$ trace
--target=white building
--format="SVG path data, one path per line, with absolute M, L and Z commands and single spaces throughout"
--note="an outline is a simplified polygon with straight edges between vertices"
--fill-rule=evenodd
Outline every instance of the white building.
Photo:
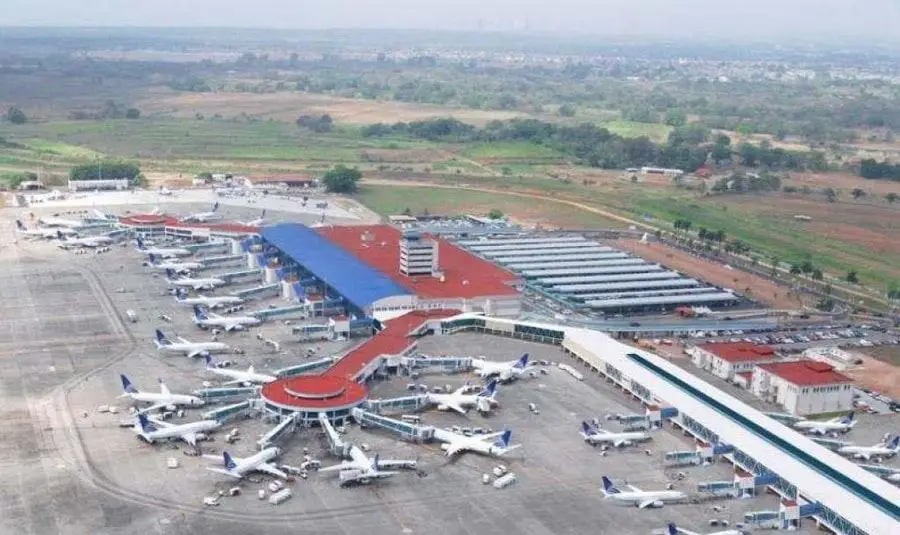
M 805 415 L 850 410 L 852 407 L 853 395 L 852 379 L 836 371 L 833 366 L 822 362 L 807 360 L 763 364 L 757 365 L 753 372 L 751 389 L 756 395 L 767 401 L 776 403 L 784 408 L 787 413 L 798 415 Z
M 776 361 L 776 354 L 773 347 L 743 342 L 737 343 L 709 343 L 696 346 L 692 352 L 692 360 L 694 365 L 705 370 L 723 379 L 731 381 L 743 381 L 747 384 L 750 375 L 757 364 L 767 363 Z
M 124 190 L 129 187 L 129 183 L 128 179 L 100 179 L 96 180 L 68 180 L 68 187 L 70 191 L 99 190 Z

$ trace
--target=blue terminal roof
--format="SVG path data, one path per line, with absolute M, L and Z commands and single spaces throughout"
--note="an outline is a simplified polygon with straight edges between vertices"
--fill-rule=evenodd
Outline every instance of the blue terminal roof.
M 364 263 L 350 253 L 330 241 L 314 230 L 304 225 L 296 223 L 285 223 L 263 228 L 261 234 L 262 238 L 273 245 L 343 296 L 357 307 L 364 308 L 383 298 L 400 295 L 412 295 L 410 291 L 394 282 L 386 275 Z

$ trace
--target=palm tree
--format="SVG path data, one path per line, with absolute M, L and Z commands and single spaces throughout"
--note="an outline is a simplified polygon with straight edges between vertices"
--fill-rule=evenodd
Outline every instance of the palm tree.
M 858 200 L 860 198 L 865 196 L 866 192 L 860 188 L 854 188 L 851 192 L 852 197 L 853 196 L 854 200 Z
M 897 193 L 892 192 L 885 194 L 885 200 L 890 204 L 892 204 L 897 201 L 900 197 Z

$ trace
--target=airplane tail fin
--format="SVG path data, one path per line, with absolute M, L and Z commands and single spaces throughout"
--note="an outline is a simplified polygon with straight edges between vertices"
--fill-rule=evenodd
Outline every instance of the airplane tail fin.
M 141 413 L 137 415 L 138 417 L 140 428 L 144 433 L 149 433 L 156 430 L 156 429 L 151 423 L 145 414 Z
M 183 288 L 177 288 L 175 294 L 175 299 L 180 302 L 188 296 L 188 291 Z
M 230 454 L 226 451 L 223 451 L 223 458 L 225 467 L 229 470 L 233 470 L 237 466 Z
M 140 237 L 136 237 L 137 248 L 140 249 L 144 249 L 144 244 L 143 240 Z
M 266 209 L 263 209 L 260 218 L 260 220 L 264 220 L 266 216 Z
M 667 530 L 666 535 L 678 535 L 678 531 L 676 526 L 675 524 L 671 522 L 667 524 Z
M 494 442 L 494 446 L 501 448 L 507 448 L 510 443 L 512 430 L 504 430 L 501 436 Z
M 157 264 L 156 257 L 154 254 L 150 253 L 149 255 L 148 253 L 148 261 L 150 265 L 155 265 Z
M 26 230 L 27 230 L 25 226 L 20 219 L 16 219 L 16 225 L 18 229 L 23 231 Z
M 529 355 L 530 354 L 526 353 L 518 360 L 514 366 L 515 367 L 521 369 L 522 369 L 526 368 L 528 363 Z
M 167 268 L 165 271 L 165 277 L 167 281 L 173 281 L 176 277 L 176 276 L 175 272 L 171 269 Z
M 845 425 L 855 425 L 855 412 L 851 411 L 847 416 L 842 419 L 841 419 L 840 423 L 844 424 Z
M 581 421 L 581 428 L 584 435 L 588 435 L 592 434 L 592 429 L 589 424 L 585 421 Z
M 379 469 L 379 463 L 380 455 L 376 454 L 372 462 L 372 467 L 374 471 L 378 471 Z
M 57 230 L 56 235 L 57 239 L 61 241 L 65 241 L 66 239 L 62 232 L 59 230 Z
M 608 477 L 602 476 L 603 487 L 602 490 L 604 494 L 608 496 L 611 495 L 616 494 L 620 492 L 609 479 Z
M 138 393 L 138 391 L 131 382 L 124 374 L 120 374 L 120 378 L 122 383 L 124 394 L 131 394 Z
M 208 369 L 212 369 L 216 367 L 216 363 L 215 362 L 209 353 L 203 354 L 206 365 L 207 370 Z
M 216 201 L 213 206 L 212 210 L 210 211 L 215 212 L 216 212 L 219 206 L 219 202 L 217 201 Z
M 155 335 L 156 335 L 155 340 L 157 347 L 161 347 L 172 344 L 171 343 L 162 332 L 162 331 L 156 328 Z
M 894 450 L 900 450 L 900 435 L 893 437 L 888 446 L 889 449 Z
M 194 310 L 195 319 L 197 322 L 209 319 L 205 310 L 202 306 L 198 305 L 194 305 Z
M 494 398 L 496 394 L 497 382 L 496 380 L 491 380 L 484 390 L 481 391 L 478 395 L 478 397 Z

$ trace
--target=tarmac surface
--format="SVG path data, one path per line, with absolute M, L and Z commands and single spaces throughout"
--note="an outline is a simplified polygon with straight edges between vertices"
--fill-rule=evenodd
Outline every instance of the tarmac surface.
M 4 313 L 0 322 L 0 422 L 0 462 L 5 476 L 0 483 L 0 533 L 49 534 L 222 534 L 271 533 L 374 534 L 582 534 L 586 533 L 647 534 L 673 520 L 689 529 L 704 531 L 710 517 L 739 521 L 745 511 L 778 509 L 775 497 L 679 504 L 643 511 L 602 502 L 600 475 L 650 490 L 664 487 L 679 470 L 687 476 L 675 486 L 695 496 L 696 482 L 732 479 L 728 464 L 666 471 L 660 462 L 664 451 L 692 449 L 689 439 L 669 429 L 654 433 L 649 445 L 608 452 L 607 456 L 584 443 L 578 433 L 579 420 L 613 413 L 642 412 L 640 406 L 593 375 L 580 382 L 559 370 L 501 387 L 497 412 L 486 418 L 428 411 L 422 418 L 431 426 L 463 425 L 513 429 L 513 442 L 525 445 L 502 462 L 518 475 L 518 482 L 502 491 L 483 485 L 480 478 L 500 461 L 467 454 L 449 463 L 435 445 L 407 444 L 384 431 L 350 428 L 347 437 L 390 459 L 419 459 L 421 474 L 402 474 L 376 485 L 344 489 L 328 474 L 314 474 L 290 484 L 295 496 L 276 508 L 254 496 L 268 478 L 255 478 L 239 483 L 244 495 L 222 498 L 220 507 L 203 507 L 202 499 L 236 484 L 203 468 L 214 462 L 182 454 L 183 444 L 145 444 L 120 425 L 127 415 L 98 414 L 97 406 L 112 404 L 125 411 L 117 374 L 126 373 L 141 390 L 155 391 L 157 378 L 164 378 L 173 392 L 187 393 L 210 379 L 200 362 L 158 354 L 150 342 L 154 327 L 198 341 L 210 335 L 193 327 L 187 307 L 177 308 L 161 278 L 153 278 L 132 249 L 115 247 L 108 253 L 79 255 L 59 250 L 51 243 L 17 241 L 7 234 L 0 236 L 0 294 L 4 299 Z M 246 355 L 230 357 L 242 368 L 253 362 L 261 372 L 304 361 L 307 347 L 317 346 L 320 354 L 340 353 L 354 343 L 285 344 L 278 352 L 264 348 L 256 333 L 289 342 L 289 326 L 271 321 L 249 332 L 223 335 L 218 339 L 246 351 Z M 534 359 L 565 359 L 556 348 L 489 336 L 464 334 L 422 339 L 420 348 L 424 353 L 477 355 L 509 361 L 528 351 Z M 253 419 L 230 422 L 202 447 L 205 454 L 220 454 L 225 429 L 238 428 L 244 438 L 228 450 L 239 457 L 256 452 L 256 439 L 275 423 Z M 303 429 L 278 444 L 284 452 L 278 462 L 299 465 L 305 448 L 325 465 L 338 461 L 326 455 L 318 429 Z M 398 378 L 373 385 L 373 397 L 405 395 L 406 380 Z M 460 385 L 474 376 L 429 376 L 418 382 Z M 180 469 L 166 469 L 166 457 L 178 458 Z M 139 316 L 134 325 L 124 320 L 127 308 Z M 174 423 L 200 419 L 201 409 Z M 528 411 L 528 402 L 539 406 L 539 416 Z M 158 320 L 160 314 L 171 316 L 171 323 Z M 604 428 L 617 429 L 617 424 L 603 421 Z

